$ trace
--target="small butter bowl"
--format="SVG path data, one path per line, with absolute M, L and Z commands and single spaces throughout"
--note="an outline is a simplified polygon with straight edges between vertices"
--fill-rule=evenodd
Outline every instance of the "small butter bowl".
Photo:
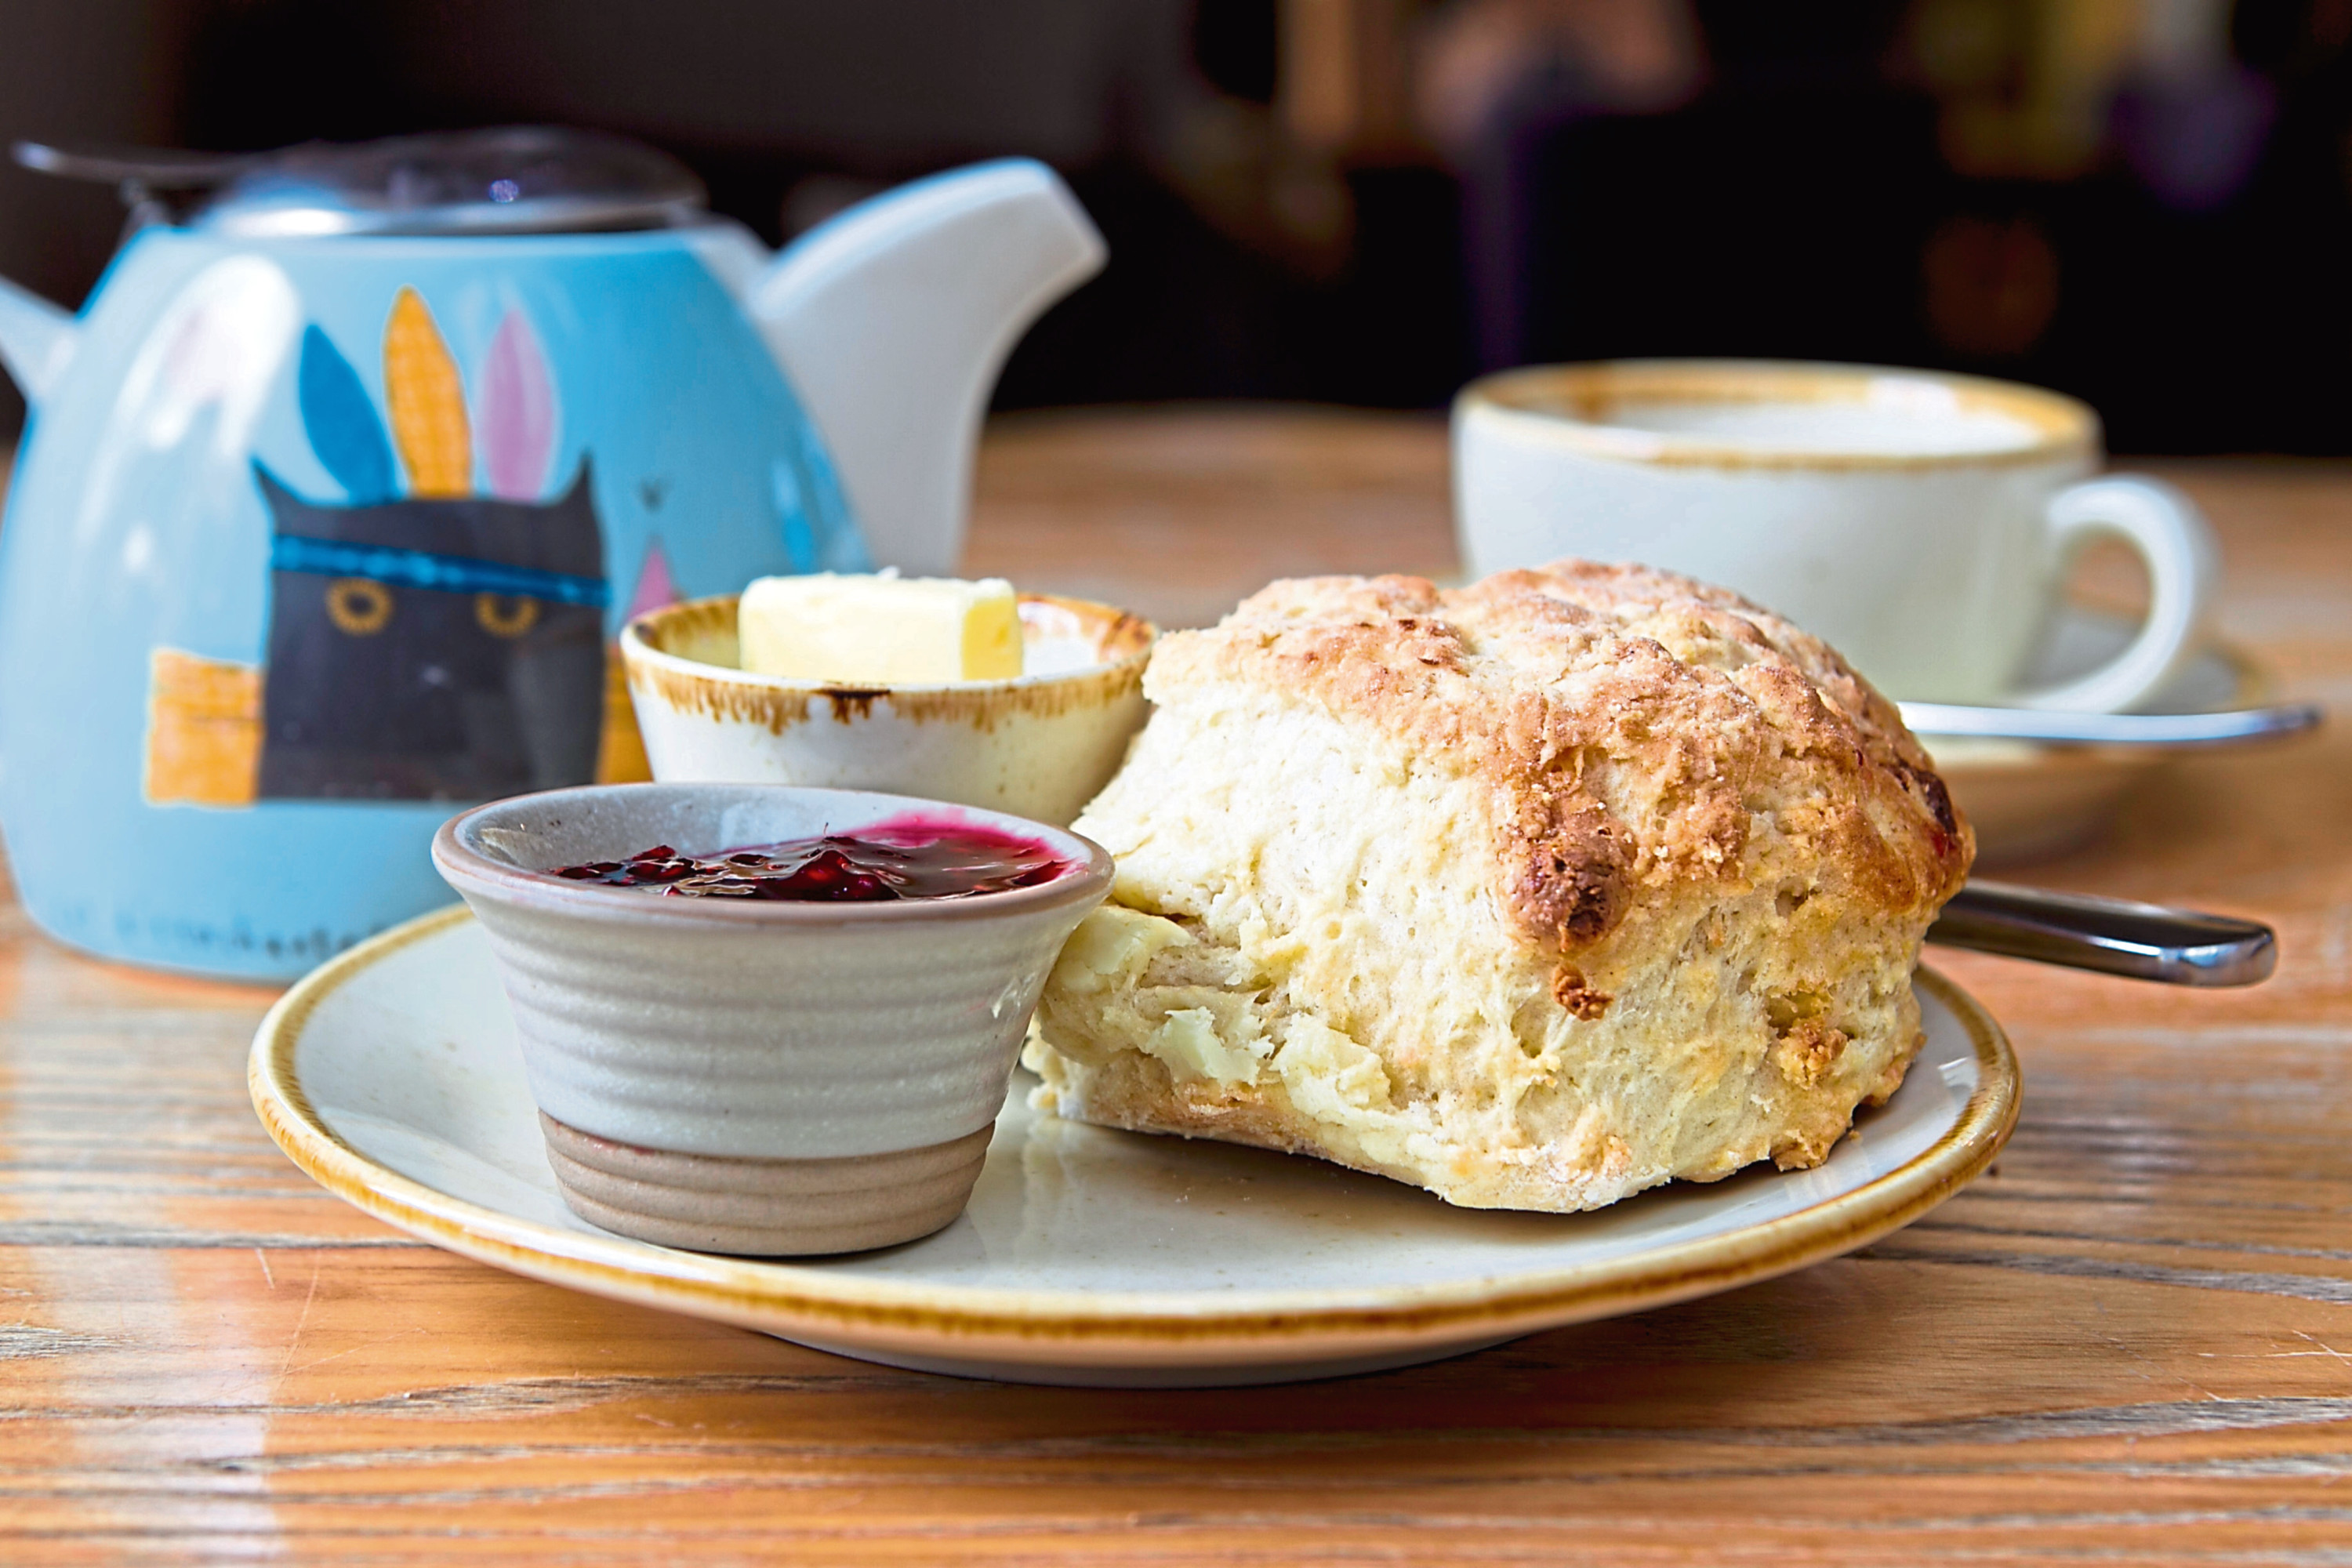
M 887 795 L 753 784 L 639 784 L 564 789 L 495 802 L 446 823 L 433 843 L 435 863 L 479 920 L 499 964 L 554 1172 L 566 1202 L 582 1218 L 626 1237 L 693 1250 L 764 1256 L 854 1251 L 914 1239 L 950 1223 L 967 1204 L 1041 986 L 1065 940 L 1110 887 L 1110 856 L 1079 836 L 1007 815 Z M 849 903 L 674 897 L 551 876 L 556 868 L 625 858 L 659 844 L 696 856 L 911 821 L 981 828 L 1040 846 L 1066 867 L 1049 881 L 966 897 Z
M 1025 672 L 1016 679 L 859 689 L 741 670 L 736 627 L 737 595 L 695 601 L 650 612 L 625 626 L 620 641 L 628 686 L 654 777 L 664 782 L 755 782 L 909 793 L 1066 826 L 1111 776 L 1147 712 L 1140 682 L 1156 631 L 1149 623 L 1108 606 L 1074 599 L 1024 594 L 1020 599 Z

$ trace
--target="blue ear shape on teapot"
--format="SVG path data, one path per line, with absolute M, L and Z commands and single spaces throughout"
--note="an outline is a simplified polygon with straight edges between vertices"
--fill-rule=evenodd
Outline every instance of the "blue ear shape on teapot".
M 316 323 L 305 328 L 299 371 L 299 397 L 303 424 L 315 454 L 354 503 L 366 504 L 393 498 L 396 490 L 391 447 L 384 428 L 355 370 Z

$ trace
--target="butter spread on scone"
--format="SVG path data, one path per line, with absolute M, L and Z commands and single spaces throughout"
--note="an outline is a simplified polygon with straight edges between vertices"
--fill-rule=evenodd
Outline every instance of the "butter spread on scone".
M 1039 1104 L 1074 1120 L 1300 1152 L 1422 1185 L 1461 1205 L 1565 1212 L 1593 1208 L 1672 1179 L 1715 1180 L 1766 1157 L 1786 1169 L 1819 1163 L 1864 1103 L 1891 1095 L 1922 1039 L 1910 979 L 1925 929 L 1967 874 L 1973 837 L 1897 712 L 1818 639 L 1731 594 L 1664 573 L 1569 561 L 1444 592 L 1416 577 L 1276 582 L 1211 629 L 1163 637 L 1145 679 L 1156 710 L 1122 770 L 1074 826 L 1117 856 L 1115 891 L 1068 942 L 1047 985 L 1027 1059 L 1044 1079 Z

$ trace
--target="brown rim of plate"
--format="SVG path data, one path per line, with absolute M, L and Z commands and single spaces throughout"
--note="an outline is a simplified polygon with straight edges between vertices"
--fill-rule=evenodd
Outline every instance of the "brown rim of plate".
M 1819 470 L 1903 470 L 2035 463 L 2071 456 L 2095 459 L 2102 441 L 2099 417 L 2085 403 L 2053 391 L 1980 377 L 1898 367 L 1739 360 L 1631 360 L 1528 367 L 1483 377 L 1466 385 L 1454 401 L 1456 420 L 1475 410 L 1508 417 L 1523 430 L 1586 455 L 1659 466 Z M 1645 403 L 1863 402 L 1872 385 L 1891 381 L 1930 384 L 1956 394 L 1960 412 L 2004 415 L 2032 426 L 2035 439 L 2014 447 L 1927 453 L 1776 450 L 1602 424 L 1617 407 Z
M 1504 1282 L 1468 1280 L 1389 1291 L 1385 1303 L 1363 1303 L 1339 1290 L 1263 1291 L 1244 1310 L 1206 1310 L 1183 1293 L 1031 1291 L 907 1284 L 852 1277 L 823 1268 L 687 1252 L 544 1225 L 461 1200 L 392 1171 L 338 1139 L 306 1099 L 292 1059 L 305 1026 L 321 1002 L 377 963 L 468 920 L 459 906 L 425 915 L 351 949 L 299 981 L 263 1018 L 248 1060 L 248 1089 L 264 1127 L 299 1169 L 365 1214 L 457 1253 L 552 1284 L 790 1336 L 812 1335 L 845 1344 L 1055 1363 L 1218 1363 L 1243 1351 L 1291 1358 L 1314 1347 L 1362 1349 L 1493 1339 L 1682 1300 L 1779 1275 L 1845 1253 L 1917 1218 L 1962 1187 L 1994 1159 L 2016 1124 L 2020 1075 L 2000 1026 L 1962 990 L 1924 966 L 1916 976 L 1969 1031 L 1980 1079 L 1951 1128 L 1906 1163 L 1824 1204 L 1729 1235 Z
M 870 696 L 955 694 L 1000 689 L 1017 690 L 1094 675 L 1137 662 L 1148 656 L 1160 632 L 1152 623 L 1111 605 L 1069 597 L 1023 592 L 1015 595 L 1019 604 L 1055 606 L 1097 627 L 1097 663 L 1076 668 L 1000 679 L 898 685 L 870 689 Z M 815 696 L 832 696 L 844 683 L 770 676 L 688 658 L 664 646 L 672 625 L 725 615 L 731 623 L 740 593 L 682 602 L 654 609 L 625 623 L 619 637 L 625 659 L 638 659 L 684 677 Z

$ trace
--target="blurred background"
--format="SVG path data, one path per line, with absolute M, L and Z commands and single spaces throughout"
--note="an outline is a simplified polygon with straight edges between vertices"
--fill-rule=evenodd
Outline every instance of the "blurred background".
M 1110 240 L 1108 270 L 1043 320 L 1006 370 L 999 406 L 1200 398 L 1286 398 L 1394 407 L 1441 406 L 1470 374 L 1518 363 L 1642 354 L 1769 355 L 1940 366 L 2048 384 L 2094 402 L 2123 453 L 2352 450 L 2352 0 L 0 0 L 0 141 L 29 136 L 229 150 L 505 121 L 563 121 L 636 134 L 695 165 L 719 207 L 776 243 L 887 184 L 982 156 L 1025 153 L 1062 170 Z M 46 179 L 0 167 L 0 271 L 70 305 L 80 302 L 120 237 L 122 208 L 109 191 Z M 0 438 L 22 418 L 12 391 L 0 393 Z

